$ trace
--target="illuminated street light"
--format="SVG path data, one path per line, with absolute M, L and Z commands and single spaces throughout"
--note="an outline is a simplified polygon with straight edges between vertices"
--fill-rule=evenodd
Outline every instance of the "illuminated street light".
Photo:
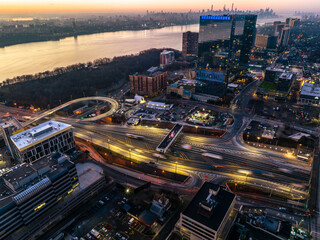
M 176 179 L 177 171 L 177 166 L 178 162 L 176 160 L 175 163 L 175 177 Z

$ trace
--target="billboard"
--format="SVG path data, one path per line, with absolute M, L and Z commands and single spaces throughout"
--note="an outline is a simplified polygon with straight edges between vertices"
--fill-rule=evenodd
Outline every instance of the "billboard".
M 207 81 L 221 82 L 222 84 L 224 81 L 224 73 L 222 72 L 218 72 L 207 70 L 198 70 L 198 74 L 197 79 Z

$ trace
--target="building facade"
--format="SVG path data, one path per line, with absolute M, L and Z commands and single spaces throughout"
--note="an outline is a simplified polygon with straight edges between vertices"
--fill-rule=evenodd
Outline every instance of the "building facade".
M 281 34 L 279 35 L 278 44 L 279 47 L 284 47 L 288 46 L 288 44 L 290 36 L 290 28 L 288 27 L 283 27 L 281 31 Z
M 199 33 L 195 32 L 188 31 L 183 33 L 182 50 L 182 54 L 185 58 L 189 56 L 193 56 L 191 57 L 197 56 L 198 52 L 198 45 Z
M 303 105 L 307 105 L 316 107 L 320 107 L 320 84 L 306 82 L 302 87 L 299 97 L 298 102 L 298 104 Z
M 197 87 L 198 82 L 197 80 L 189 79 L 181 79 L 183 80 L 178 80 L 178 81 L 168 86 L 167 87 L 167 95 L 169 95 L 173 93 L 185 99 L 191 99 L 193 93 L 195 93 L 196 85 Z
M 13 167 L 11 170 L 0 177 L 1 198 L 0 201 L 0 238 L 4 239 L 12 233 L 23 226 L 29 224 L 37 219 L 41 215 L 57 204 L 59 200 L 70 193 L 74 189 L 78 187 L 79 183 L 75 164 L 67 159 L 63 154 L 56 153 L 51 156 L 43 158 L 30 164 L 26 163 Z
M 225 96 L 226 85 L 229 83 L 231 76 L 238 73 L 241 66 L 245 66 L 248 62 L 255 39 L 256 25 L 257 15 L 230 15 L 226 16 L 200 16 L 200 25 L 198 51 L 198 79 L 205 82 L 206 86 L 202 90 L 203 93 L 219 96 Z
M 37 126 L 21 132 L 20 132 L 10 137 L 13 144 L 13 155 L 16 156 L 17 160 L 21 162 L 31 162 L 37 160 L 54 152 L 58 151 L 64 153 L 71 151 L 75 149 L 75 142 L 72 127 L 71 125 L 51 120 Z
M 222 187 L 213 183 L 205 182 L 198 192 L 186 208 L 180 215 L 180 219 L 176 226 L 185 239 L 200 240 L 208 240 L 225 239 L 236 217 L 236 213 L 234 207 L 236 200 L 236 195 L 228 191 Z
M 174 60 L 175 59 L 174 56 L 174 51 L 170 51 L 164 50 L 164 51 L 160 53 L 160 67 L 163 68 L 167 65 L 171 64 Z
M 277 45 L 277 41 L 278 37 L 277 36 L 273 36 L 265 34 L 257 34 L 256 36 L 255 43 L 255 47 L 262 49 L 276 49 Z
M 162 71 L 155 67 L 149 69 L 144 73 L 137 73 L 130 75 L 129 74 L 130 88 L 130 92 L 133 94 L 137 94 L 150 97 L 155 96 L 163 89 L 166 87 L 167 83 L 167 72 Z
M 280 101 L 286 101 L 288 98 L 293 84 L 296 78 L 295 74 L 285 69 L 279 68 L 273 67 L 275 68 L 268 67 L 266 70 L 264 80 L 260 86 L 258 88 L 256 92 L 258 96 L 267 98 L 268 99 Z

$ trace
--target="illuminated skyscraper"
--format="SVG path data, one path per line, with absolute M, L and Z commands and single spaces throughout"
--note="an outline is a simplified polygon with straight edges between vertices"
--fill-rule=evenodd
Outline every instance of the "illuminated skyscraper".
M 232 15 L 230 16 L 200 16 L 200 24 L 198 54 L 199 59 L 198 66 L 198 79 L 204 81 L 206 86 L 202 89 L 204 93 L 219 96 L 224 96 L 226 85 L 229 81 L 237 72 L 240 66 L 245 66 L 248 62 L 250 53 L 253 46 L 255 37 L 257 15 Z

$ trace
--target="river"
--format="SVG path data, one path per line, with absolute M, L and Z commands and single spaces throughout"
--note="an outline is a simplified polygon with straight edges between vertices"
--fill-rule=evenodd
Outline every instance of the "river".
M 123 31 L 94 34 L 78 36 L 78 38 L 70 37 L 56 41 L 51 41 L 30 43 L 15 45 L 3 48 L 0 48 L 0 82 L 12 77 L 28 74 L 32 74 L 52 70 L 57 67 L 61 67 L 78 63 L 85 63 L 99 58 L 119 56 L 138 53 L 140 51 L 152 48 L 172 48 L 182 50 L 182 33 L 186 31 L 192 31 L 199 32 L 199 24 L 192 25 L 166 27 L 159 29 L 136 31 Z M 268 23 L 279 19 L 269 19 Z M 261 24 L 265 21 L 257 21 Z

